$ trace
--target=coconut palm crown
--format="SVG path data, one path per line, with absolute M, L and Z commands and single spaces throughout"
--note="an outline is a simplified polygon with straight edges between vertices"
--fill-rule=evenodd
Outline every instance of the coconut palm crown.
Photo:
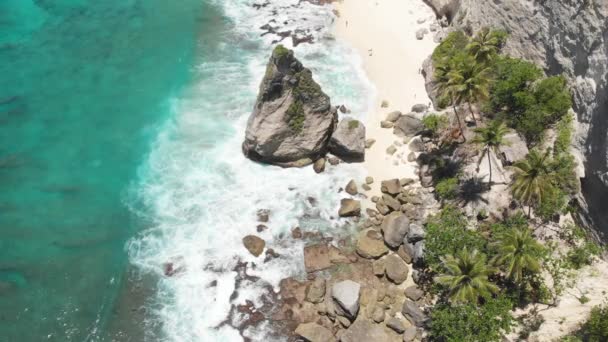
M 492 262 L 497 265 L 503 268 L 508 278 L 517 283 L 521 283 L 526 272 L 530 272 L 535 273 L 540 271 L 540 264 L 538 260 L 543 248 L 534 238 L 530 229 L 526 227 L 522 228 L 509 230 L 500 235 L 495 244 L 497 251 L 497 255 Z
M 479 144 L 484 146 L 484 152 L 480 158 L 480 163 L 485 153 L 488 160 L 489 170 L 489 183 L 492 184 L 492 176 L 491 151 L 498 155 L 500 147 L 509 144 L 504 138 L 509 131 L 506 125 L 500 121 L 494 120 L 485 127 L 475 129 L 476 135 L 472 142 L 473 143 Z

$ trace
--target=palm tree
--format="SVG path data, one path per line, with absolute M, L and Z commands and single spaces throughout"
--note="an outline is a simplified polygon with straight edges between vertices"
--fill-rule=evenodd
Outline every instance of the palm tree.
M 500 235 L 495 245 L 497 248 L 497 255 L 492 262 L 496 265 L 503 266 L 508 278 L 517 283 L 521 284 L 524 272 L 540 272 L 539 256 L 543 248 L 534 238 L 529 228 L 525 227 L 523 228 L 509 230 Z
M 453 94 L 454 101 L 459 104 L 467 102 L 471 115 L 477 125 L 477 121 L 473 111 L 472 104 L 477 103 L 488 98 L 489 94 L 490 80 L 489 76 L 490 72 L 489 68 L 483 63 L 479 63 L 470 56 L 465 56 L 456 66 L 458 67 L 451 69 L 449 77 Z
M 463 142 L 466 142 L 466 137 L 464 136 L 464 132 L 461 119 L 458 113 L 457 107 L 458 104 L 455 100 L 456 96 L 453 85 L 455 83 L 452 79 L 453 74 L 452 72 L 456 65 L 452 60 L 446 60 L 435 65 L 435 71 L 434 76 L 438 91 L 442 96 L 446 96 L 450 100 L 450 104 L 452 105 L 458 124 L 461 135 L 463 138 Z
M 480 63 L 486 64 L 496 57 L 501 47 L 504 42 L 505 34 L 500 31 L 492 31 L 488 28 L 482 28 L 466 47 L 467 51 Z
M 489 183 L 491 188 L 492 182 L 492 176 L 491 151 L 494 151 L 495 155 L 499 153 L 499 148 L 508 143 L 503 137 L 508 133 L 508 128 L 502 121 L 494 120 L 485 127 L 475 129 L 476 135 L 472 142 L 483 145 L 484 147 L 484 151 L 479 160 L 480 163 L 484 154 L 487 156 L 489 168 Z
M 529 206 L 528 211 L 528 217 L 530 217 L 531 206 L 536 202 L 541 202 L 546 193 L 552 190 L 552 185 L 550 179 L 550 154 L 551 152 L 549 148 L 543 155 L 536 150 L 531 150 L 526 158 L 515 163 L 511 168 L 514 172 L 513 179 L 511 186 L 511 190 L 514 197 L 521 203 Z
M 498 292 L 498 287 L 488 280 L 488 276 L 495 272 L 494 268 L 487 264 L 485 255 L 480 253 L 476 250 L 469 252 L 466 247 L 454 256 L 448 255 L 442 260 L 446 273 L 436 277 L 436 282 L 448 286 L 450 301 L 462 303 L 471 302 L 476 303 L 480 297 L 488 297 L 492 294 Z

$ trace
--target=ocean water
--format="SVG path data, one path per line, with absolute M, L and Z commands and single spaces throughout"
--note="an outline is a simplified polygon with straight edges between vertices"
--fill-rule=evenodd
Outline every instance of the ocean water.
M 340 234 L 352 227 L 336 217 L 340 197 L 346 196 L 338 191 L 351 178 L 364 175 L 360 165 L 343 165 L 317 176 L 311 168 L 287 169 L 253 163 L 242 156 L 240 144 L 276 36 L 262 36 L 259 27 L 269 22 L 283 30 L 308 29 L 316 43 L 296 46 L 296 54 L 312 72 L 335 105 L 346 104 L 354 117 L 364 118 L 374 94 L 360 67 L 360 60 L 351 49 L 334 39 L 331 32 L 334 15 L 330 9 L 295 0 L 275 0 L 256 10 L 254 0 L 101 0 L 2 0 L 0 8 L 0 183 L 0 341 L 131 341 L 128 329 L 118 338 L 108 338 L 107 329 L 121 300 L 126 268 L 154 283 L 153 290 L 143 301 L 144 320 L 138 321 L 147 341 L 241 341 L 238 331 L 223 323 L 232 306 L 248 299 L 259 305 L 266 290 L 276 288 L 282 277 L 303 275 L 302 244 L 290 238 L 291 228 Z M 240 240 L 247 234 L 258 234 L 281 256 L 267 263 L 248 254 Z M 269 208 L 271 216 L 267 232 L 256 233 L 256 210 Z M 249 274 L 261 277 L 257 282 L 238 281 L 234 267 L 240 262 L 249 262 Z M 264 326 L 243 332 L 255 341 L 272 340 Z M 163 276 L 163 264 L 171 262 L 183 271 L 172 277 Z M 291 48 L 289 38 L 282 43 Z
M 201 26 L 208 11 L 200 0 L 161 1 L 153 0 L 1 0 L 0 5 L 0 201 L 0 341 L 77 341 L 94 340 L 101 335 L 128 261 L 125 244 L 143 225 L 132 213 L 127 205 L 129 185 L 137 181 L 137 168 L 144 162 L 160 126 L 171 114 L 171 100 L 188 81 Z

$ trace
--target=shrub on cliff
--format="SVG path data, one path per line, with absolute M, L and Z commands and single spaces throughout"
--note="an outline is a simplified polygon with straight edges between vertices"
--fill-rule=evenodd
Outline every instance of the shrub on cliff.
M 562 342 L 586 341 L 587 342 L 599 342 L 608 341 L 608 306 L 604 305 L 605 306 L 597 306 L 592 309 L 589 319 L 583 324 L 579 330 L 573 334 L 562 339 Z

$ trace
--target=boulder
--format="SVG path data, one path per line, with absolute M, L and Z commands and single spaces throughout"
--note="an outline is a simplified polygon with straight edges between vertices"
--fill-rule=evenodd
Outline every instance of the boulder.
M 415 264 L 420 265 L 424 263 L 425 243 L 424 241 L 418 241 L 414 246 L 413 254 L 412 256 L 412 260 Z
M 385 215 L 387 215 L 391 211 L 389 207 L 386 204 L 383 199 L 379 199 L 375 201 L 376 203 L 376 208 L 380 214 Z
M 400 117 L 395 124 L 394 129 L 394 134 L 401 137 L 408 136 L 414 136 L 419 134 L 423 132 L 425 128 L 421 120 L 414 114 L 407 114 Z
M 384 275 L 385 271 L 385 261 L 384 259 L 381 259 L 373 261 L 372 265 L 372 269 L 375 276 L 381 277 Z
M 358 194 L 358 191 L 356 183 L 354 180 L 350 180 L 348 184 L 346 185 L 345 190 L 348 194 L 353 195 L 353 196 Z
M 336 340 L 331 331 L 328 329 L 316 323 L 306 323 L 298 325 L 295 331 L 295 334 L 303 338 L 307 341 L 312 342 L 332 342 Z
M 406 288 L 404 292 L 405 296 L 413 301 L 417 301 L 423 297 L 424 296 L 424 292 L 416 286 L 414 285 L 407 288 Z
M 392 128 L 394 127 L 394 123 L 389 121 L 381 121 L 380 125 L 382 129 L 383 128 Z
M 371 139 L 366 139 L 365 142 L 365 148 L 369 149 L 370 148 L 371 148 L 376 141 L 377 140 L 373 139 L 369 138 Z
M 393 197 L 387 194 L 383 194 L 382 197 L 384 203 L 389 209 L 393 211 L 397 211 L 400 210 L 401 204 L 400 202 Z
M 398 250 L 397 253 L 407 264 L 411 264 L 412 260 L 411 256 L 406 250 L 404 245 L 401 245 Z
M 391 179 L 389 180 L 385 180 L 381 182 L 381 191 L 388 194 L 392 195 L 396 195 L 400 193 L 401 193 L 402 189 L 399 179 Z
M 361 162 L 364 160 L 365 148 L 365 126 L 360 121 L 349 118 L 341 120 L 336 129 L 331 136 L 329 143 L 329 152 L 347 162 Z
M 380 326 L 366 319 L 358 319 L 341 335 L 340 340 L 342 342 L 355 342 L 390 341 L 390 337 L 386 331 Z
M 325 244 L 313 244 L 315 245 L 304 246 L 304 256 L 305 270 L 308 272 L 314 272 L 329 268 L 332 264 L 330 258 L 328 246 Z
M 415 152 L 410 152 L 407 157 L 408 162 L 412 162 L 416 161 L 416 156 Z
M 438 87 L 434 77 L 435 69 L 432 60 L 431 55 L 423 62 L 422 69 L 422 74 L 425 80 L 425 88 L 428 95 L 432 103 L 435 108 L 440 108 L 440 104 L 438 98 Z
M 324 158 L 320 158 L 315 161 L 313 165 L 313 169 L 316 173 L 320 173 L 324 172 L 326 164 L 326 159 Z
M 312 163 L 326 152 L 330 138 L 336 126 L 337 120 L 337 110 L 330 105 L 330 99 L 312 77 L 311 71 L 303 66 L 294 56 L 293 51 L 287 49 L 279 44 L 274 50 L 268 64 L 253 111 L 248 121 L 242 149 L 245 156 L 255 161 L 289 167 L 301 167 Z
M 388 155 L 392 155 L 396 153 L 397 149 L 394 145 L 389 145 L 391 146 L 387 147 L 386 152 Z
M 269 221 L 270 210 L 266 209 L 261 209 L 257 211 L 256 215 L 259 222 L 263 222 L 265 223 Z
M 428 29 L 424 28 L 423 28 L 416 31 L 416 39 L 418 40 L 422 40 L 427 33 L 428 33 Z
M 402 320 L 396 317 L 392 317 L 394 318 L 389 319 L 386 324 L 387 326 L 396 332 L 400 334 L 404 332 L 405 330 L 405 326 Z
M 399 111 L 394 111 L 386 115 L 385 121 L 389 122 L 394 123 L 402 116 L 402 113 Z
M 410 141 L 409 145 L 409 149 L 413 152 L 423 152 L 426 150 L 424 142 L 418 137 L 415 138 Z
M 360 284 L 350 280 L 344 280 L 333 285 L 331 294 L 334 301 L 337 305 L 336 309 L 349 319 L 354 320 L 357 316 L 359 310 Z
M 340 217 L 347 217 L 360 216 L 361 210 L 361 206 L 360 201 L 351 199 L 342 199 L 341 202 L 340 206 L 339 213 L 338 213 Z
M 425 238 L 426 234 L 425 230 L 424 229 L 421 225 L 414 223 L 412 223 L 409 227 L 409 231 L 407 235 L 407 241 L 411 243 L 415 243 Z
M 523 139 L 521 139 L 517 133 L 509 133 L 504 136 L 504 140 L 506 143 L 501 145 L 499 148 L 501 158 L 509 165 L 513 164 L 517 161 L 525 158 L 529 151 L 525 142 Z
M 376 305 L 373 310 L 371 316 L 371 318 L 374 322 L 379 323 L 383 322 L 385 318 L 385 311 L 380 305 Z
M 385 271 L 388 278 L 395 283 L 399 285 L 404 282 L 407 278 L 409 272 L 409 268 L 402 258 L 395 254 L 392 254 L 386 257 L 385 264 Z
M 419 327 L 425 325 L 427 318 L 423 311 L 420 309 L 416 303 L 408 299 L 406 299 L 403 305 L 402 310 L 402 314 L 415 325 Z
M 262 239 L 256 236 L 252 235 L 246 235 L 242 240 L 245 247 L 250 253 L 256 257 L 257 257 L 262 254 L 263 251 L 265 247 L 265 241 Z
M 428 106 L 424 104 L 415 104 L 411 109 L 412 112 L 419 113 L 423 113 L 428 111 Z
M 393 248 L 399 247 L 402 243 L 409 230 L 410 225 L 409 220 L 405 215 L 397 211 L 392 213 L 385 217 L 382 223 L 381 228 L 384 235 L 384 240 L 387 245 Z
M 323 301 L 325 296 L 326 288 L 326 283 L 325 279 L 320 278 L 316 278 L 315 280 L 310 283 L 306 289 L 306 300 L 312 303 L 319 303 Z
M 403 342 L 410 342 L 414 341 L 417 335 L 417 328 L 413 326 L 412 326 L 405 329 L 403 337 Z
M 375 259 L 380 257 L 388 252 L 388 248 L 385 246 L 383 238 L 381 234 L 377 231 L 373 229 L 368 229 L 359 233 L 356 248 L 357 253 L 364 258 L 371 259 Z
M 374 178 L 370 176 L 367 176 L 365 180 L 366 184 L 373 184 L 374 182 Z

